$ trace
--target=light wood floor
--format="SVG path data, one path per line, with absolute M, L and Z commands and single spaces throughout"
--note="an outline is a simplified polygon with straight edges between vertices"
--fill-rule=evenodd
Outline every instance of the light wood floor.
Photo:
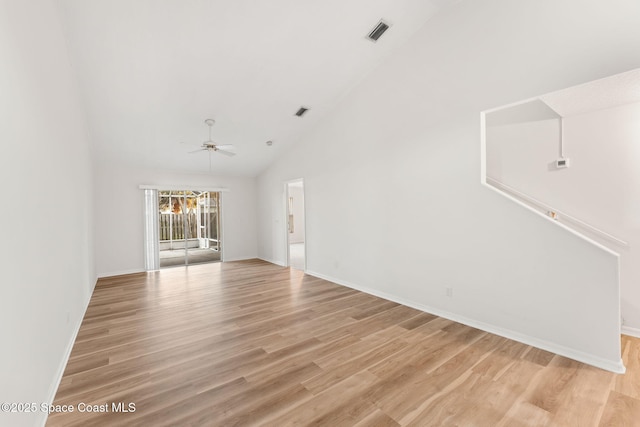
M 258 425 L 278 426 L 301 425 L 338 426 L 640 426 L 640 339 L 622 338 L 627 375 L 617 375 L 534 348 L 290 270 L 257 260 L 203 265 L 101 279 L 95 289 L 54 403 L 60 405 L 135 403 L 135 413 L 55 413 L 49 416 L 47 426 L 213 426 Z

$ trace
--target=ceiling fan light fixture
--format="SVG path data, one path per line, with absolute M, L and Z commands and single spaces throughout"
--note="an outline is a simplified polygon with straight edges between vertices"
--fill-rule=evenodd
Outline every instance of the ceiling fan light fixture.
M 203 151 L 207 151 L 209 154 L 209 160 L 211 163 L 211 153 L 213 152 L 222 154 L 230 157 L 235 156 L 236 153 L 228 150 L 234 150 L 234 146 L 230 144 L 225 144 L 221 145 L 216 143 L 212 140 L 211 134 L 211 130 L 215 120 L 211 119 L 207 119 L 203 122 L 209 127 L 209 136 L 208 140 L 203 142 L 198 150 L 192 151 L 188 153 L 193 153 Z

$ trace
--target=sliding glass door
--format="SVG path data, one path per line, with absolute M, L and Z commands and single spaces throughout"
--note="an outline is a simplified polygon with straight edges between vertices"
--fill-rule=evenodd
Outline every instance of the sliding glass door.
M 216 192 L 185 190 L 160 191 L 158 193 L 159 221 L 159 257 L 160 267 L 167 267 L 220 261 L 222 246 L 219 238 L 220 224 L 219 220 L 220 194 Z
M 220 223 L 219 221 L 220 193 L 212 192 L 204 192 L 198 197 L 199 213 L 199 239 L 201 239 L 201 246 L 203 247 L 212 249 L 219 252 L 221 248 L 221 244 L 219 236 Z

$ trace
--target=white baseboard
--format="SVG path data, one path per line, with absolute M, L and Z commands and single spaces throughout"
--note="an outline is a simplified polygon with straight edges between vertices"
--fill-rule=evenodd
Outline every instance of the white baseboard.
M 258 259 L 283 267 L 288 267 L 282 262 L 273 260 L 261 257 L 258 257 Z
M 221 261 L 226 262 L 245 261 L 254 259 L 258 259 L 258 257 L 256 256 L 239 256 L 241 257 L 226 258 L 226 257 Z
M 52 404 L 54 400 L 65 370 L 69 359 L 78 334 L 86 313 L 93 293 L 93 289 L 95 289 L 95 282 L 92 288 L 92 290 L 84 304 L 84 308 L 81 315 L 79 317 L 70 340 L 69 341 L 63 357 L 57 371 L 48 393 L 48 397 L 46 403 Z M 46 412 L 40 412 L 41 416 L 43 417 L 42 422 L 38 424 L 44 427 L 46 423 L 48 415 Z
M 99 273 L 98 275 L 98 279 L 103 278 L 125 275 L 129 274 L 142 273 L 146 271 L 143 269 L 128 269 L 130 270 L 113 271 L 115 272 Z
M 640 338 L 640 329 L 626 326 L 623 325 L 621 328 L 621 332 L 622 334 L 638 338 Z
M 143 273 L 147 271 L 143 269 L 127 269 L 129 270 L 124 270 L 102 273 L 101 272 L 98 276 L 99 279 L 104 278 L 125 275 L 130 274 Z M 225 258 L 221 262 L 227 262 L 240 261 L 254 259 L 262 259 L 255 256 L 244 256 L 246 257 L 239 256 L 241 257 Z M 274 262 L 266 260 L 266 261 L 274 263 Z
M 538 348 L 587 364 L 609 371 L 616 373 L 624 373 L 626 369 L 621 359 L 617 362 L 612 361 L 573 349 L 533 337 L 514 331 L 472 319 L 450 312 L 414 302 L 385 292 L 360 286 L 312 271 L 307 270 L 306 273 L 313 276 L 372 295 L 451 320 L 475 328 Z

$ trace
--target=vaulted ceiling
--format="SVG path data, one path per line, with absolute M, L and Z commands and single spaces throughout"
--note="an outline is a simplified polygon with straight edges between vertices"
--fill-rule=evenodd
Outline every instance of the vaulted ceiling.
M 613 108 L 623 105 L 640 102 L 640 68 L 632 70 L 539 96 L 538 98 L 491 110 L 486 116 L 486 125 L 491 126 L 496 126 L 533 121 L 555 119 L 574 116 L 599 110 Z
M 216 120 L 211 136 L 216 143 L 235 145 L 236 157 L 226 157 L 214 152 L 211 156 L 211 173 L 255 176 L 316 126 L 321 125 L 321 120 L 354 86 L 437 13 L 442 13 L 459 0 L 268 0 L 58 0 L 61 18 L 67 38 L 72 66 L 77 75 L 96 158 L 141 167 L 206 173 L 210 171 L 209 152 L 190 153 L 208 139 L 207 117 Z M 365 37 L 382 18 L 391 25 L 390 29 L 375 43 Z M 302 118 L 294 115 L 301 105 L 310 109 Z

